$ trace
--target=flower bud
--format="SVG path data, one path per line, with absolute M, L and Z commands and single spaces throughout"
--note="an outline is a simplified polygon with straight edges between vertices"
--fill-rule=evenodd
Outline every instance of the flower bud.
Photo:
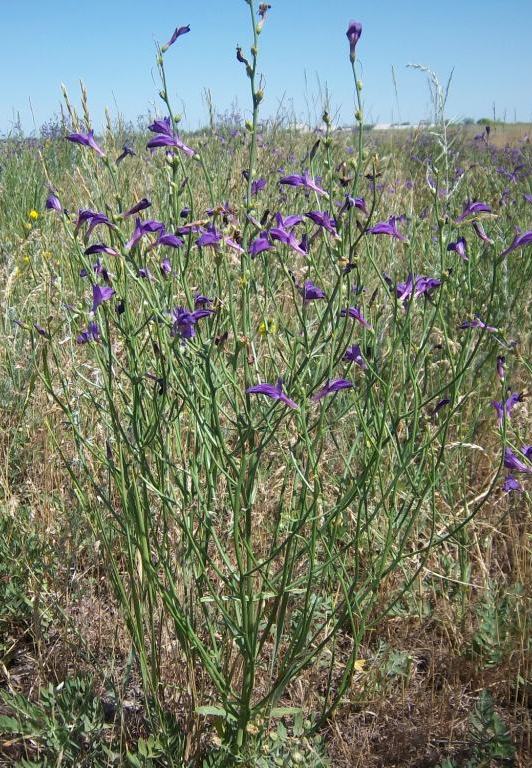
M 350 58 L 351 62 L 354 62 L 356 58 L 356 46 L 359 39 L 362 33 L 362 25 L 358 22 L 350 21 L 348 29 L 346 35 L 349 41 L 350 47 Z
M 246 65 L 247 66 L 249 66 L 249 63 L 247 59 L 243 54 L 242 52 L 242 48 L 239 46 L 237 46 L 236 51 L 236 55 L 237 61 Z

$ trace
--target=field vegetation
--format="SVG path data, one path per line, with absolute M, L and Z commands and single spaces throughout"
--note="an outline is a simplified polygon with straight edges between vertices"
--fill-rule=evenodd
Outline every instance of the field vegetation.
M 525 126 L 452 126 L 445 117 L 446 90 L 429 71 L 435 123 L 423 129 L 379 134 L 362 128 L 364 92 L 358 64 L 364 40 L 359 24 L 349 23 L 345 76 L 354 76 L 354 128 L 336 131 L 326 102 L 316 131 L 300 132 L 287 121 L 261 122 L 260 50 L 275 10 L 248 0 L 241 6 L 250 16 L 250 45 L 236 56 L 250 87 L 250 112 L 220 120 L 212 110 L 210 127 L 189 136 L 180 132 L 165 73 L 166 56 L 182 56 L 189 29 L 181 26 L 156 54 L 161 83 L 161 109 L 141 131 L 109 116 L 106 128 L 95 136 L 85 89 L 78 109 L 66 91 L 63 116 L 31 141 L 15 134 L 0 141 L 0 406 L 0 766 L 310 766 L 523 767 L 530 764 L 530 477 L 532 470 L 530 402 L 532 154 Z

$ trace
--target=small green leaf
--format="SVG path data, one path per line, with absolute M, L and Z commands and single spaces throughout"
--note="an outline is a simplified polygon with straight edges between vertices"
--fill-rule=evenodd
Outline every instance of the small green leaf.
M 18 720 L 14 718 L 5 716 L 0 716 L 0 731 L 7 733 L 20 733 L 20 725 Z
M 270 714 L 272 718 L 287 717 L 292 717 L 302 712 L 301 708 L 297 707 L 291 707 L 287 706 L 285 707 L 276 707 L 272 708 Z
M 142 768 L 142 763 L 141 763 L 136 755 L 128 751 L 127 752 L 127 759 L 129 764 L 135 768 Z

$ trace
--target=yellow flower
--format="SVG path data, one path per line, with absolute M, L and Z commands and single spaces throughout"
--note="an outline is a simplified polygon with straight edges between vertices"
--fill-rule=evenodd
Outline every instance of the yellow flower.
M 34 209 L 32 209 L 28 212 L 28 216 L 31 220 L 35 220 L 34 221 L 38 219 L 40 215 L 38 211 Z
M 43 251 L 42 256 L 43 258 L 47 260 L 52 258 L 53 255 L 51 251 Z
M 261 322 L 258 328 L 258 331 L 261 336 L 264 336 L 268 334 L 272 334 L 276 333 L 277 329 L 277 325 L 275 321 L 271 319 L 267 319 Z

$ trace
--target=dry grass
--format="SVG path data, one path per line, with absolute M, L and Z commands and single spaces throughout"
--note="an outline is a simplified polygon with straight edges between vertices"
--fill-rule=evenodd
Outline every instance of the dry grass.
M 407 601 L 400 601 L 395 615 L 371 627 L 359 652 L 361 662 L 347 698 L 322 733 L 334 768 L 430 768 L 451 757 L 457 766 L 464 765 L 471 753 L 470 716 L 481 691 L 490 690 L 497 710 L 509 729 L 516 751 L 516 768 L 526 768 L 532 761 L 530 718 L 529 589 L 532 574 L 526 496 L 497 494 L 483 507 L 462 538 L 450 540 L 443 549 L 432 554 Z M 39 569 L 29 558 L 23 565 L 29 609 L 22 619 L 3 624 L 0 683 L 5 690 L 21 692 L 36 700 L 47 682 L 59 683 L 72 675 L 91 675 L 97 695 L 106 700 L 111 682 L 118 691 L 128 722 L 114 724 L 130 745 L 148 731 L 138 669 L 130 666 L 131 645 L 121 614 L 110 587 L 101 544 L 79 511 L 58 448 L 63 447 L 69 456 L 70 437 L 58 408 L 50 401 L 37 379 L 28 399 L 28 379 L 21 378 L 11 409 L 0 412 L 0 475 L 3 515 L 13 522 L 19 518 L 22 538 L 30 529 L 46 544 Z M 167 625 L 160 624 L 161 681 L 166 705 L 188 731 L 190 753 L 198 741 L 216 743 L 213 727 L 196 733 L 183 716 L 191 701 L 201 703 L 209 698 L 211 688 L 199 669 L 188 670 Z M 282 703 L 318 711 L 327 680 L 327 666 L 315 665 L 290 687 Z M 479 426 L 479 442 L 487 452 L 476 455 L 471 466 L 471 488 L 483 488 L 494 470 L 487 454 L 495 440 L 489 420 Z M 266 533 L 274 511 L 272 489 L 281 482 L 273 464 L 267 484 L 259 490 L 264 502 L 256 512 L 257 551 L 261 551 L 260 535 Z M 522 137 L 524 127 L 496 126 L 489 140 L 501 147 Z M 22 753 L 19 745 L 0 746 L 0 765 L 13 765 Z M 399 583 L 390 578 L 381 587 L 381 607 L 395 594 Z M 446 508 L 442 497 L 438 513 L 459 520 L 467 507 Z M 352 645 L 347 631 L 338 641 L 338 664 Z M 529 422 L 526 402 L 516 413 L 516 423 L 524 428 Z M 501 624 L 491 632 L 482 625 L 490 610 Z M 29 348 L 20 349 L 15 364 L 23 370 Z M 0 360 L 0 370 L 9 368 L 7 345 Z M 137 198 L 149 185 L 149 178 L 139 180 Z M 7 269 L 6 305 L 12 287 Z M 29 243 L 19 243 L 21 253 Z M 331 468 L 335 468 L 331 446 Z M 26 519 L 20 511 L 31 511 Z

